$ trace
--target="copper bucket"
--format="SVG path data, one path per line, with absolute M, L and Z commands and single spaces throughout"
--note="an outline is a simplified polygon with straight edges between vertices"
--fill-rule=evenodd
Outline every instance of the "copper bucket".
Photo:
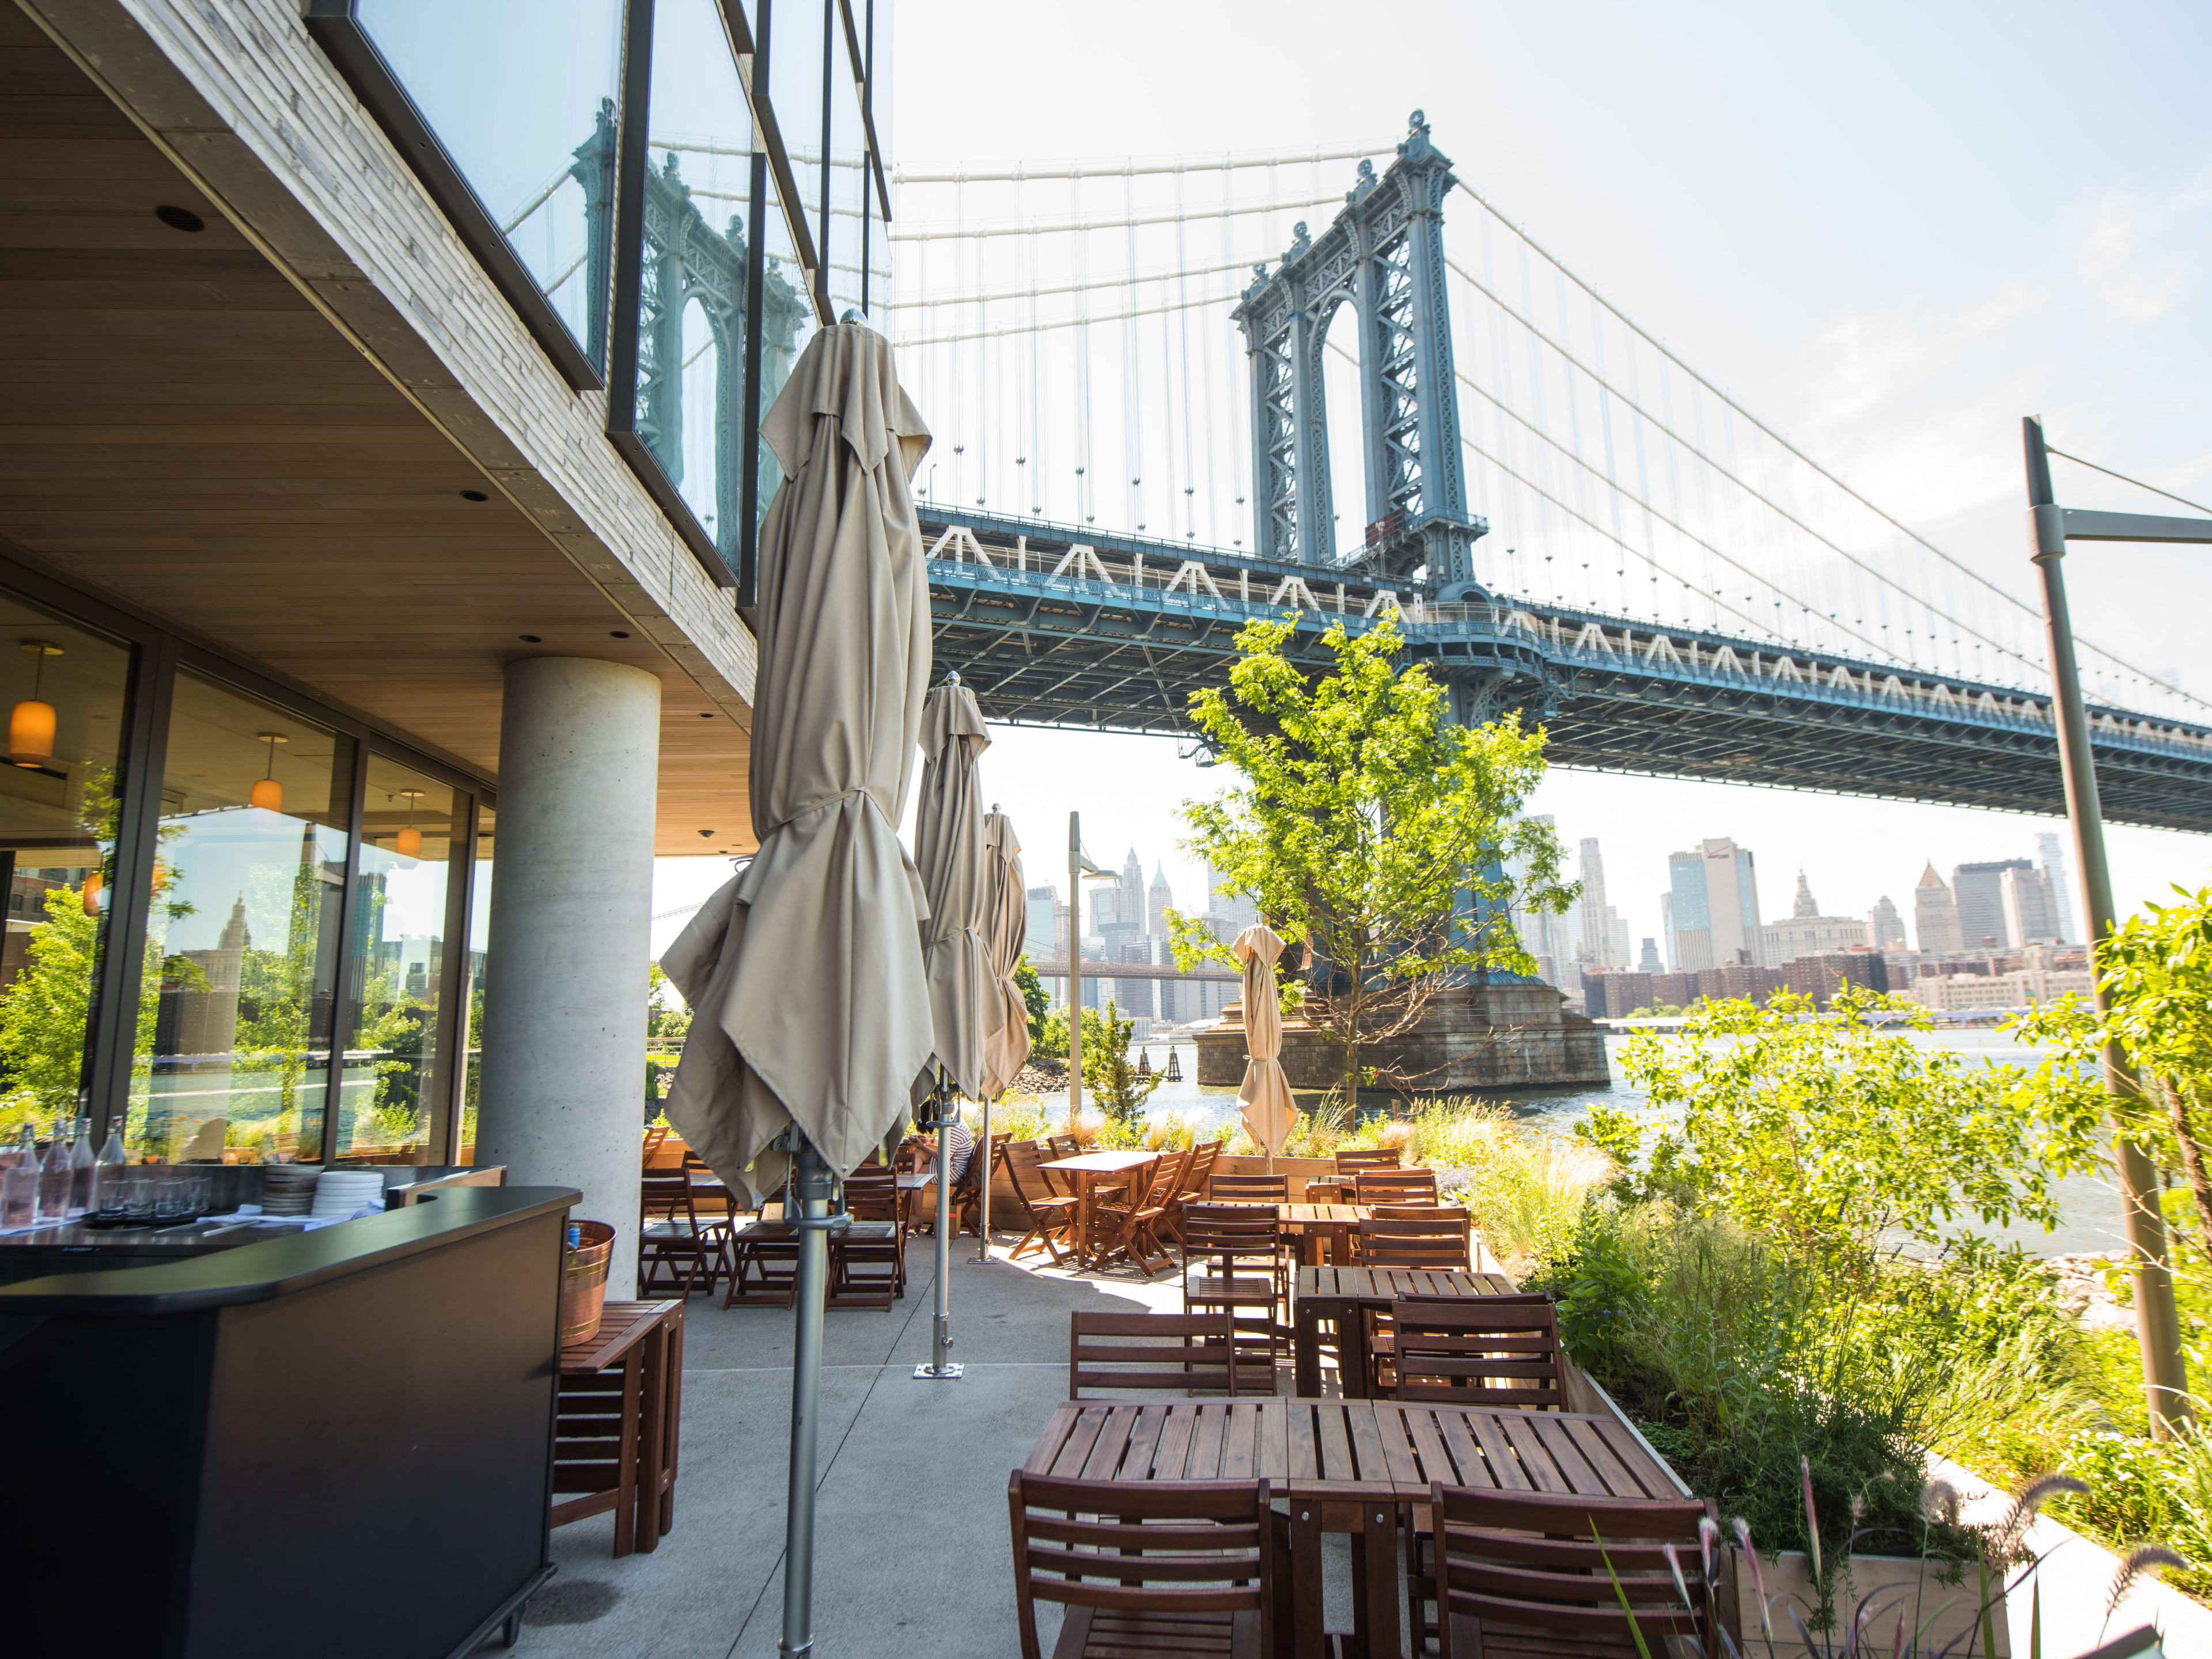
M 581 1241 L 575 1248 L 564 1248 L 558 1332 L 562 1345 L 593 1337 L 601 1323 L 609 1268 L 616 1234 L 610 1224 L 584 1219 L 572 1224 Z

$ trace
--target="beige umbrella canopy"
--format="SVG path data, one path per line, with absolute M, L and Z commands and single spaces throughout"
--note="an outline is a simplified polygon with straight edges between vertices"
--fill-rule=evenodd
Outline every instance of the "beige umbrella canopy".
M 909 482 L 930 436 L 894 375 L 888 342 L 863 325 L 847 323 L 816 334 L 762 425 L 786 476 L 760 531 L 757 688 L 750 786 L 757 855 L 701 910 L 661 963 L 696 1015 L 666 1108 L 672 1122 L 720 1178 L 760 1194 L 781 1181 L 785 1157 L 769 1144 L 793 1121 L 839 1172 L 850 1171 L 892 1126 L 935 1044 L 917 930 L 926 910 L 920 879 L 896 836 L 921 728 L 932 656 L 925 562 Z
M 1284 941 L 1265 926 L 1257 923 L 1241 933 L 1231 947 L 1242 967 L 1242 997 L 1249 1062 L 1239 1092 L 1243 1122 L 1270 1160 L 1279 1153 L 1298 1115 L 1279 1060 L 1282 1025 L 1272 968 L 1284 948 Z
M 924 711 L 921 745 L 926 759 L 916 817 L 916 859 L 929 910 L 919 930 L 934 1036 L 934 1060 L 970 1099 L 984 1097 L 987 1042 L 1000 1018 L 988 951 L 987 909 L 988 872 L 979 793 L 978 758 L 991 739 L 973 696 L 954 678 L 932 693 Z M 927 1079 L 916 1088 L 926 1094 Z
M 1019 843 L 1008 817 L 994 811 L 983 822 L 989 875 L 986 910 L 992 972 L 1000 1011 L 997 1029 L 987 1044 L 984 1098 L 994 1098 L 1009 1086 L 1030 1057 L 1029 1007 L 1012 976 L 1021 959 L 1027 927 L 1026 889 Z

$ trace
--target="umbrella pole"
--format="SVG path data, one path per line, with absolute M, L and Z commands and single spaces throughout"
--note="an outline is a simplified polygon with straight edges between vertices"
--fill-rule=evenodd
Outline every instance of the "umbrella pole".
M 930 1098 L 939 1134 L 936 1170 L 937 1213 L 935 1247 L 935 1304 L 932 1363 L 916 1367 L 913 1374 L 915 1380 L 959 1380 L 963 1367 L 948 1361 L 947 1354 L 953 1343 L 950 1330 L 950 1285 L 951 1206 L 948 1135 L 956 1109 L 945 1076 L 940 1069 L 938 1084 Z
M 982 1131 L 981 1138 L 981 1154 L 985 1158 L 985 1168 L 981 1175 L 979 1192 L 980 1211 L 978 1256 L 973 1259 L 977 1264 L 987 1264 L 989 1261 L 991 1177 L 994 1172 L 990 1162 L 991 1133 L 990 1101 L 987 1097 L 982 1103 Z
M 810 1653 L 812 1641 L 811 1609 L 815 1500 L 824 1310 L 828 1272 L 830 1172 L 814 1146 L 794 1127 L 791 1136 L 797 1144 L 791 1183 L 800 1206 L 799 1255 L 794 1293 L 795 1323 L 782 1625 L 779 1652 L 791 1656 Z

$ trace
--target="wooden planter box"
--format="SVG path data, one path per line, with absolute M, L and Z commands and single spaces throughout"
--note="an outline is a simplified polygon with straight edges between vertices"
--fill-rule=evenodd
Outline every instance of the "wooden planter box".
M 1918 1629 L 1917 1652 L 1948 1654 L 1948 1659 L 2007 1659 L 2010 1650 L 2001 1578 L 1992 1584 L 1997 1601 L 1990 1611 L 1995 1647 L 1984 1645 L 1980 1631 L 1983 1589 L 1972 1567 L 1955 1586 L 1938 1582 L 1936 1565 L 1909 1558 L 1853 1555 L 1838 1580 L 1835 1626 L 1827 1637 L 1840 1651 L 1862 1604 L 1878 1601 L 1869 1628 L 1868 1650 L 1886 1655 L 1891 1650 L 1899 1611 L 1903 1610 L 1908 1650 Z M 1816 1605 L 1808 1558 L 1803 1552 L 1788 1551 L 1776 1556 L 1761 1552 L 1759 1565 L 1769 1600 L 1777 1652 L 1802 1653 L 1804 1644 L 1787 1612 L 1794 1605 L 1810 1627 L 1810 1610 Z M 1744 1653 L 1764 1652 L 1759 1594 L 1748 1565 L 1739 1559 L 1735 1564 L 1739 1647 Z

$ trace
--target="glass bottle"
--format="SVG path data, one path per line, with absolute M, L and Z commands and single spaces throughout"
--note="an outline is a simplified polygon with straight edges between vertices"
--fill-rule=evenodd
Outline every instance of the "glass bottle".
M 37 1218 L 41 1170 L 33 1133 L 28 1122 L 22 1125 L 11 1162 L 4 1170 L 0 1170 L 0 1227 L 12 1231 L 30 1226 Z
M 70 1183 L 68 1214 L 73 1218 L 81 1218 L 90 1213 L 93 1206 L 96 1158 L 90 1137 L 90 1120 L 88 1112 L 80 1112 L 76 1121 L 76 1131 L 70 1158 Z
M 48 1149 L 41 1164 L 39 1194 L 39 1213 L 41 1219 L 59 1220 L 67 1218 L 70 1185 L 70 1158 L 73 1148 L 67 1119 L 57 1119 L 51 1128 Z
M 127 1185 L 128 1154 L 123 1141 L 123 1115 L 118 1112 L 111 1126 L 111 1134 L 99 1153 L 94 1173 L 93 1208 L 103 1218 L 120 1220 L 127 1207 Z

